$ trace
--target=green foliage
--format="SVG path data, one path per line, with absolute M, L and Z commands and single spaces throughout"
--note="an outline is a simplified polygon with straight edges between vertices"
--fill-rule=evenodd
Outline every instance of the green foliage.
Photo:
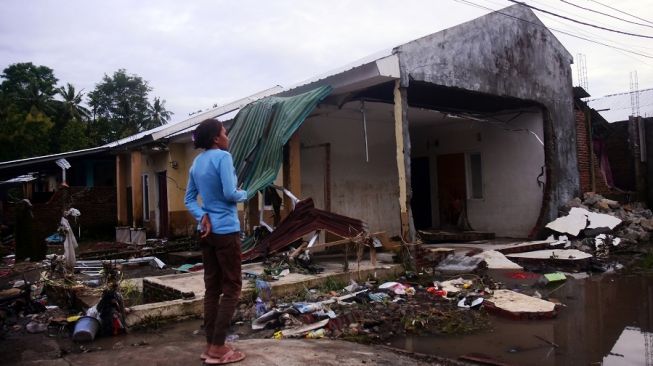
M 84 104 L 84 93 L 78 90 L 70 83 L 57 87 L 57 80 L 52 69 L 27 62 L 13 64 L 4 69 L 0 77 L 0 162 L 54 153 L 83 149 L 111 142 L 166 123 L 173 114 L 165 109 L 165 101 L 157 97 L 151 105 L 148 100 L 148 94 L 151 90 L 147 82 L 137 75 L 130 75 L 123 69 L 118 70 L 110 77 L 106 75 L 88 96 L 90 111 Z
M 36 66 L 30 62 L 13 64 L 6 68 L 0 76 L 4 80 L 0 86 L 0 92 L 7 98 L 5 101 L 16 106 L 21 111 L 27 113 L 33 106 L 44 112 L 51 112 L 53 108 L 53 96 L 56 94 L 55 87 L 58 80 L 54 75 L 53 70 L 45 66 Z
M 73 119 L 68 121 L 60 131 L 58 142 L 60 151 L 73 151 L 87 148 L 91 146 L 91 138 L 86 134 L 87 128 L 87 124 L 76 119 Z
M 147 81 L 136 75 L 128 75 L 125 69 L 120 69 L 111 76 L 105 75 L 101 83 L 97 84 L 94 90 L 88 94 L 89 100 L 93 115 L 93 124 L 95 143 L 106 143 L 117 140 L 160 125 L 170 119 L 170 112 L 166 111 L 163 103 L 157 98 L 152 106 L 148 101 L 148 94 L 151 90 Z
M 52 119 L 55 108 L 53 97 L 57 80 L 50 68 L 43 66 L 36 66 L 31 63 L 18 63 L 7 67 L 0 76 L 3 80 L 0 86 L 0 160 L 4 161 L 28 157 L 47 153 L 51 151 L 50 131 L 54 125 Z

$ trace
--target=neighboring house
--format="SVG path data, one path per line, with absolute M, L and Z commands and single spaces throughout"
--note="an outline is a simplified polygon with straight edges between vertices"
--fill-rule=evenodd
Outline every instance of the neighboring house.
M 601 163 L 601 173 L 607 177 L 607 183 L 610 188 L 609 192 L 603 192 L 598 188 L 599 193 L 605 194 L 624 201 L 646 201 L 653 205 L 653 89 L 645 89 L 634 92 L 626 92 L 613 94 L 598 98 L 586 98 L 586 104 L 598 113 L 606 123 L 601 123 L 594 135 L 594 144 L 600 154 L 595 155 Z
M 12 226 L 15 220 L 14 203 L 21 198 L 28 198 L 33 205 L 34 231 L 34 240 L 43 240 L 57 229 L 62 212 L 71 207 L 79 209 L 82 213 L 79 222 L 81 228 L 78 232 L 85 238 L 89 237 L 106 239 L 111 236 L 114 229 L 116 212 L 115 175 L 115 158 L 106 147 L 94 148 L 0 163 L 0 218 L 2 223 Z M 66 172 L 67 188 L 62 189 L 63 171 L 55 162 L 60 159 L 66 159 L 71 166 Z
M 204 118 L 217 117 L 230 126 L 237 111 L 256 100 L 270 96 L 289 98 L 328 84 L 332 89 L 330 95 L 315 108 L 287 143 L 283 167 L 277 180 L 300 198 L 312 197 L 318 208 L 367 221 L 370 231 L 386 231 L 389 236 L 399 235 L 413 241 L 416 228 L 455 228 L 464 214 L 474 230 L 492 232 L 505 237 L 524 237 L 538 235 L 545 224 L 557 216 L 558 208 L 580 192 L 571 74 L 572 56 L 529 9 L 515 5 L 371 56 L 339 69 L 285 89 L 277 87 L 194 116 L 187 120 L 162 126 L 114 143 L 110 148 L 116 159 L 117 223 L 138 227 L 146 226 L 151 234 L 162 236 L 188 235 L 195 229 L 195 223 L 184 207 L 183 198 L 189 166 L 198 152 L 193 149 L 190 132 Z M 258 204 L 250 203 L 243 214 L 248 227 L 256 222 Z

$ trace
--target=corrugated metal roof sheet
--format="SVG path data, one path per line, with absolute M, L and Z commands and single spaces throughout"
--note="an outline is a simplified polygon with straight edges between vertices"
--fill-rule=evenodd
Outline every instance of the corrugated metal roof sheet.
M 329 212 L 315 208 L 312 198 L 298 202 L 295 208 L 280 224 L 273 232 L 259 240 L 253 236 L 246 239 L 242 245 L 242 261 L 248 261 L 280 251 L 304 236 L 317 230 L 325 230 L 337 235 L 344 237 L 355 237 L 364 232 L 368 231 L 367 224 L 361 220 Z
M 229 133 L 231 142 L 230 151 L 232 155 L 239 181 L 248 192 L 250 198 L 258 191 L 262 190 L 274 181 L 283 162 L 283 147 L 298 128 L 319 103 L 330 94 L 333 89 L 329 86 L 323 86 L 305 93 L 290 97 L 268 97 L 248 105 L 240 110 L 234 121 Z
M 628 92 L 624 92 L 587 100 L 587 104 L 592 108 L 596 110 L 609 122 L 615 122 L 628 120 L 629 116 L 632 114 L 631 99 L 632 93 Z M 653 88 L 639 90 L 639 107 L 641 117 L 653 117 Z
M 28 182 L 32 181 L 36 179 L 32 174 L 25 174 L 27 175 L 22 175 L 8 180 L 0 182 L 0 184 L 4 184 L 19 183 Z

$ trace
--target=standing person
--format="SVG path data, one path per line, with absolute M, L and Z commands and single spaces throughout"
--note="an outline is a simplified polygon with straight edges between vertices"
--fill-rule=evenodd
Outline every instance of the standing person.
M 239 299 L 241 290 L 241 253 L 240 226 L 237 210 L 237 203 L 247 199 L 247 192 L 237 188 L 236 177 L 232 157 L 228 151 L 229 143 L 226 130 L 221 122 L 216 119 L 206 119 L 199 124 L 193 134 L 194 146 L 205 150 L 196 157 L 189 171 L 189 178 L 185 198 L 185 205 L 199 223 L 204 269 L 205 294 L 204 305 L 204 321 L 207 343 L 206 350 L 200 355 L 206 364 L 223 364 L 241 361 L 246 355 L 225 344 L 226 334 Z M 202 206 L 197 203 L 198 193 L 202 199 Z

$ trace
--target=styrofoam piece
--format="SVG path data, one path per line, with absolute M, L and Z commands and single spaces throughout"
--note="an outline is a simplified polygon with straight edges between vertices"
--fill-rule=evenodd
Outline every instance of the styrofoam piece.
M 493 250 L 489 250 L 480 253 L 474 256 L 481 258 L 486 262 L 488 269 L 514 269 L 519 270 L 523 269 L 523 267 L 509 260 L 503 253 Z

